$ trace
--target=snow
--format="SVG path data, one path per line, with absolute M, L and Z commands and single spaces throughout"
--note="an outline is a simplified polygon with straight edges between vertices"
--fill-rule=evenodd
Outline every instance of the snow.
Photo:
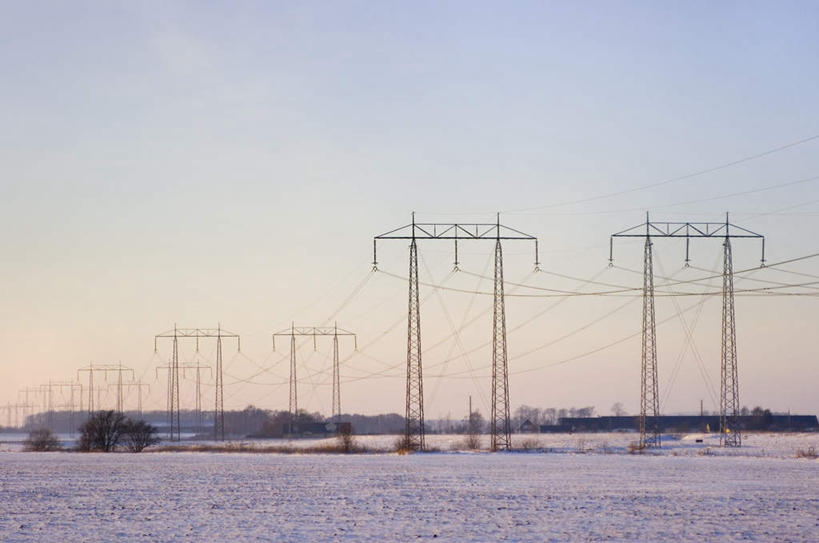
M 341 455 L 165 452 L 131 454 L 7 452 L 0 454 L 0 541 L 116 541 L 400 541 L 417 539 L 443 541 L 690 541 L 819 541 L 819 460 L 798 459 L 788 451 L 816 443 L 816 434 L 750 435 L 740 454 L 724 454 L 710 443 L 696 444 L 697 436 L 680 436 L 659 455 L 617 454 L 635 439 L 633 434 L 514 436 L 516 444 L 526 437 L 536 438 L 552 452 Z M 463 437 L 429 436 L 431 446 L 450 446 Z M 390 445 L 390 437 L 359 438 Z

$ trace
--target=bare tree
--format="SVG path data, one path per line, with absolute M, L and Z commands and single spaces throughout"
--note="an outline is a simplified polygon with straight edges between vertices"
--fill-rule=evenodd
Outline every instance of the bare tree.
M 77 445 L 78 449 L 84 451 L 98 451 L 109 452 L 114 450 L 119 442 L 125 428 L 127 419 L 123 413 L 111 410 L 107 411 L 99 411 L 90 416 L 88 420 L 80 427 L 80 439 Z
M 586 406 L 588 407 L 579 408 L 575 410 L 576 416 L 579 417 L 594 417 L 595 406 Z
M 467 425 L 467 431 L 464 444 L 467 449 L 474 450 L 479 449 L 481 444 L 480 435 L 483 431 L 485 425 L 484 418 L 478 410 L 475 410 L 470 413 L 469 419 Z
M 157 428 L 143 420 L 133 421 L 135 420 L 126 419 L 122 433 L 122 438 L 126 447 L 129 451 L 137 453 L 154 444 L 158 443 L 161 440 L 156 436 Z
M 623 406 L 622 402 L 617 402 L 611 406 L 611 411 L 613 415 L 618 417 L 627 416 L 627 413 Z

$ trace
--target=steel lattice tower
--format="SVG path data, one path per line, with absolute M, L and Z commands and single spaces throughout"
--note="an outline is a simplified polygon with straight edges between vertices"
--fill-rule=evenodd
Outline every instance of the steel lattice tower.
M 241 341 L 239 335 L 222 329 L 220 324 L 216 329 L 196 328 L 180 328 L 174 327 L 173 331 L 164 332 L 155 336 L 154 350 L 157 351 L 157 339 L 162 338 L 173 338 L 173 351 L 171 363 L 168 367 L 160 367 L 156 369 L 168 369 L 168 404 L 169 434 L 171 440 L 179 440 L 181 435 L 179 380 L 179 369 L 197 369 L 197 384 L 199 380 L 199 366 L 189 366 L 183 367 L 179 365 L 178 343 L 180 338 L 194 338 L 196 342 L 196 351 L 199 352 L 199 338 L 217 338 L 217 369 L 215 398 L 214 435 L 215 439 L 224 439 L 224 425 L 222 353 L 222 338 L 237 338 L 237 351 L 241 353 Z M 199 400 L 199 393 L 197 389 L 197 411 L 201 413 L 201 404 Z
M 409 271 L 407 359 L 406 376 L 405 425 L 405 447 L 415 450 L 424 450 L 425 446 L 422 361 L 418 275 L 417 248 L 416 241 L 413 236 L 410 246 Z
M 297 429 L 298 405 L 297 386 L 296 349 L 295 332 L 295 327 L 291 324 L 290 345 L 290 363 L 289 386 L 289 403 L 288 407 L 289 415 L 289 433 L 293 434 Z
M 276 337 L 286 336 L 290 338 L 290 394 L 288 412 L 291 423 L 291 434 L 293 423 L 297 418 L 298 409 L 297 396 L 297 382 L 296 365 L 297 361 L 296 346 L 296 336 L 312 336 L 314 350 L 317 350 L 317 338 L 321 336 L 333 336 L 333 359 L 332 410 L 331 418 L 336 422 L 340 420 L 341 413 L 339 337 L 344 336 L 351 336 L 354 340 L 357 351 L 357 337 L 355 333 L 339 328 L 336 322 L 333 327 L 319 326 L 296 326 L 292 323 L 291 328 L 281 331 L 272 334 L 273 350 L 276 351 Z
M 340 422 L 341 413 L 340 386 L 340 371 L 339 354 L 338 333 L 337 324 L 334 325 L 333 342 L 333 374 L 332 407 L 332 420 L 335 422 Z
M 661 443 L 659 427 L 659 418 L 660 414 L 659 403 L 657 365 L 656 329 L 654 294 L 652 242 L 647 230 L 644 253 L 643 305 L 642 328 L 641 385 L 640 438 L 640 448 L 659 447 Z
M 503 276 L 503 262 L 501 240 L 497 239 L 495 247 L 493 333 L 491 410 L 491 449 L 495 451 L 503 449 L 507 450 L 511 449 L 511 433 L 507 346 L 506 321 Z
M 215 397 L 214 420 L 214 440 L 224 440 L 225 427 L 224 422 L 224 390 L 223 373 L 222 346 L 221 327 L 220 324 L 217 328 L 216 359 L 216 376 Z
M 455 245 L 455 271 L 458 271 L 458 241 L 491 240 L 496 242 L 495 312 L 493 346 L 493 366 L 501 375 L 498 380 L 493 372 L 492 391 L 493 399 L 492 414 L 493 448 L 510 448 L 509 396 L 506 347 L 506 334 L 503 283 L 501 240 L 514 240 L 533 241 L 535 245 L 535 268 L 539 266 L 537 238 L 500 224 L 499 219 L 494 223 L 416 223 L 413 212 L 412 223 L 373 238 L 373 270 L 378 271 L 376 249 L 378 240 L 410 240 L 407 363 L 405 444 L 410 449 L 424 450 L 424 417 L 421 338 L 420 333 L 420 315 L 417 240 L 453 240 Z M 503 438 L 495 442 L 495 428 Z M 496 404 L 500 406 L 499 412 L 495 408 Z M 496 418 L 500 425 L 496 425 Z
M 723 238 L 724 253 L 721 382 L 720 414 L 721 418 L 721 443 L 725 446 L 740 446 L 741 440 L 737 424 L 739 415 L 739 398 L 737 374 L 736 337 L 734 314 L 734 303 L 731 238 L 749 238 L 761 240 L 761 265 L 765 264 L 765 239 L 762 235 L 729 223 L 728 214 L 724 222 L 651 222 L 647 213 L 645 223 L 611 235 L 609 262 L 613 264 L 613 242 L 616 237 L 646 237 L 644 260 L 644 289 L 642 348 L 640 437 L 640 447 L 660 446 L 660 436 L 657 424 L 659 415 L 653 273 L 652 266 L 652 238 L 684 238 L 686 243 L 685 264 L 689 263 L 690 238 Z M 653 411 L 653 426 L 648 425 L 648 411 Z
M 179 441 L 181 437 L 180 404 L 179 380 L 178 338 L 175 326 L 173 340 L 171 368 L 169 372 L 168 408 L 169 426 L 169 434 L 171 440 Z
M 720 413 L 720 441 L 722 446 L 729 447 L 741 447 L 741 435 L 738 424 L 740 411 L 735 319 L 732 257 L 732 250 L 726 222 L 726 237 L 723 245 L 724 253 L 722 312 Z

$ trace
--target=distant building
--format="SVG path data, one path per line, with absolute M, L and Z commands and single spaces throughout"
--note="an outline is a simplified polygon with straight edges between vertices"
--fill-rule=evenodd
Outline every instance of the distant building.
M 520 434 L 521 433 L 539 433 L 539 427 L 533 423 L 527 418 L 520 426 L 518 430 Z
M 540 433 L 589 432 L 597 432 L 631 430 L 639 429 L 639 416 L 602 416 L 600 417 L 572 417 L 560 418 L 557 425 L 540 425 Z M 819 431 L 819 421 L 815 415 L 801 415 L 773 414 L 767 413 L 763 418 L 751 415 L 739 417 L 739 427 L 743 430 L 783 431 Z M 661 432 L 718 432 L 720 428 L 720 417 L 716 415 L 665 415 L 659 417 L 659 427 Z

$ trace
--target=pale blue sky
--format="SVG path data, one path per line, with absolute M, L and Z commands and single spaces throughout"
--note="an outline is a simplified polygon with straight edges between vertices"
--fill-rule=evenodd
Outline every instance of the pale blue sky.
M 624 190 L 708 168 L 818 134 L 817 4 L 813 2 L 546 2 L 503 4 L 478 2 L 170 3 L 6 3 L 0 26 L 0 241 L 4 255 L 0 317 L 0 403 L 13 402 L 19 388 L 70 377 L 80 364 L 121 360 L 153 380 L 152 335 L 173 326 L 225 326 L 248 336 L 246 353 L 259 363 L 271 363 L 267 333 L 299 318 L 304 324 L 323 322 L 369 270 L 371 236 L 406 222 L 414 209 L 422 220 L 487 220 L 495 212 L 544 206 Z M 815 252 L 819 182 L 694 204 L 665 206 L 819 176 L 819 139 L 773 155 L 692 179 L 612 198 L 504 215 L 504 222 L 540 236 L 545 267 L 587 279 L 606 265 L 608 234 L 640 222 L 648 208 L 657 220 L 718 220 L 730 209 L 739 223 L 768 234 L 771 261 Z M 818 325 L 814 298 L 739 301 L 740 369 L 744 403 L 816 412 L 817 346 L 804 333 Z M 513 405 L 596 405 L 604 414 L 615 400 L 636 411 L 639 344 L 631 342 L 584 361 L 512 378 Z M 378 276 L 339 319 L 347 318 L 366 344 L 404 311 L 405 286 Z M 585 305 L 568 302 L 509 338 L 511 353 L 526 351 L 611 310 L 617 300 Z M 572 356 L 639 328 L 639 304 L 632 304 L 614 324 L 591 329 L 521 362 L 524 368 Z M 345 408 L 369 412 L 402 410 L 401 368 L 395 378 L 350 382 Z M 427 413 L 463 415 L 466 394 L 489 388 L 478 370 L 475 380 L 441 380 L 427 388 L 453 391 L 430 399 Z M 690 354 L 665 410 L 691 410 L 705 392 Z M 714 376 L 718 376 L 718 300 L 707 303 L 697 344 Z M 250 401 L 271 408 L 286 407 L 286 389 L 250 385 L 228 395 L 234 408 Z M 669 382 L 682 337 L 679 324 L 660 335 L 661 383 Z M 435 297 L 423 317 L 429 345 L 450 331 Z M 404 356 L 401 325 L 370 354 L 399 364 Z M 427 246 L 425 256 L 437 281 L 448 273 L 450 247 Z M 508 278 L 521 279 L 530 271 L 525 249 L 509 247 Z M 403 274 L 406 263 L 403 246 L 384 249 L 383 268 Z M 484 342 L 491 326 L 488 316 L 462 338 L 467 348 Z M 327 410 L 329 388 L 319 385 L 304 407 Z M 680 265 L 676 246 L 657 248 L 669 274 Z M 460 322 L 469 300 L 445 295 L 454 321 Z M 510 301 L 510 326 L 538 308 Z M 362 375 L 382 369 L 376 361 L 363 357 L 349 361 Z M 738 265 L 753 265 L 757 246 L 737 246 Z M 482 271 L 490 247 L 473 247 L 472 271 Z M 720 249 L 716 242 L 698 252 L 712 267 Z M 236 377 L 255 374 L 249 361 L 234 360 Z M 622 259 L 638 268 L 639 252 L 626 247 Z M 164 400 L 161 380 L 151 390 L 158 408 Z M 484 367 L 489 352 L 473 354 L 472 366 Z M 798 270 L 819 273 L 819 264 L 809 261 Z M 769 280 L 794 280 L 771 270 Z M 314 360 L 318 383 L 326 367 Z M 447 356 L 432 351 L 429 364 Z

